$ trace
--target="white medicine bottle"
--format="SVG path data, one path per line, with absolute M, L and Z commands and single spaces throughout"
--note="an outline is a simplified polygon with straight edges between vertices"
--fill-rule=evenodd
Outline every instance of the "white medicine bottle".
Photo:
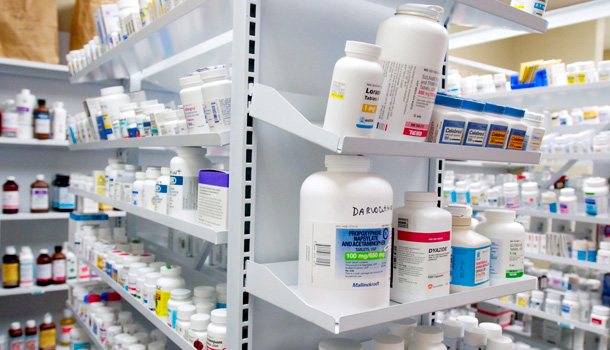
M 447 348 L 443 343 L 443 329 L 433 326 L 417 326 L 414 331 L 414 337 L 413 341 L 407 350 L 446 350 Z
M 450 96 L 439 92 L 436 97 L 426 141 L 428 142 L 446 144 L 461 145 L 467 118 L 464 114 L 459 111 L 462 104 L 462 100 L 456 97 Z
M 389 280 L 393 194 L 391 186 L 383 177 L 369 172 L 371 159 L 359 156 L 326 155 L 325 160 L 327 170 L 310 175 L 303 183 L 300 194 L 300 217 L 298 289 L 302 298 L 312 306 L 323 309 L 332 314 L 347 314 L 381 307 L 388 306 L 390 287 Z M 366 248 L 354 243 L 367 242 Z
M 444 334 L 443 344 L 447 347 L 447 350 L 458 350 L 464 335 L 464 327 L 462 323 L 456 320 L 445 320 L 442 325 L 443 330 Z
M 173 157 L 170 162 L 170 176 L 168 210 L 169 215 L 193 222 L 197 222 L 197 207 L 198 183 L 199 169 L 211 168 L 211 162 L 205 158 L 206 150 L 198 147 L 181 147 L 176 150 L 177 156 Z
M 160 169 L 157 167 L 148 167 L 146 170 L 146 178 L 143 183 L 142 198 L 142 207 L 151 210 L 155 210 L 156 188 L 156 181 L 160 175 Z
M 484 103 L 472 100 L 463 100 L 461 108 L 463 113 L 465 113 L 468 118 L 462 144 L 466 146 L 483 147 L 485 144 L 489 124 L 489 120 L 482 115 L 485 105 Z
M 473 231 L 471 227 L 472 208 L 466 205 L 450 204 L 446 209 L 452 214 L 451 261 L 451 284 L 450 289 L 452 293 L 488 287 L 490 278 L 490 261 L 491 241 L 487 238 Z
M 161 176 L 156 180 L 155 195 L 155 211 L 159 212 L 163 214 L 168 214 L 168 190 L 170 183 L 170 168 L 166 167 L 162 167 L 160 171 Z
M 200 73 L 200 77 L 203 84 L 201 90 L 204 100 L 204 104 L 205 114 L 211 131 L 215 132 L 219 132 L 230 129 L 231 115 L 231 81 L 229 75 L 229 71 L 223 66 L 214 66 L 206 69 Z
M 177 289 L 184 288 L 185 284 L 184 279 L 180 277 L 182 267 L 173 265 L 162 266 L 160 270 L 161 276 L 156 282 L 156 305 L 155 312 L 157 316 L 163 317 L 167 317 L 168 309 L 168 304 L 172 290 Z
M 574 188 L 564 188 L 560 190 L 560 195 L 558 200 L 559 202 L 560 213 L 562 214 L 575 215 L 577 212 L 577 198 Z
M 405 200 L 405 206 L 394 210 L 393 225 L 394 244 L 393 249 L 393 274 L 392 287 L 396 290 L 412 295 L 425 296 L 449 295 L 449 288 L 451 257 L 451 214 L 447 211 L 437 207 L 438 198 L 434 192 L 406 192 L 404 196 Z
M 417 328 L 417 321 L 413 318 L 405 318 L 407 319 L 398 320 L 390 323 L 389 326 L 390 333 L 396 335 L 400 337 L 404 340 L 404 349 L 406 350 L 413 339 L 413 333 L 416 326 Z
M 227 328 L 226 324 L 227 312 L 226 314 L 227 309 L 216 309 L 212 311 L 210 319 L 211 321 L 207 328 L 206 350 L 225 350 L 227 347 Z
M 464 331 L 464 337 L 463 342 L 461 348 L 463 350 L 485 350 L 485 346 L 487 341 L 487 331 L 478 327 L 473 327 Z
M 201 90 L 202 82 L 198 73 L 193 75 L 180 78 L 179 83 L 181 88 L 180 93 L 180 97 L 184 112 L 189 134 L 198 134 L 210 132 L 210 130 L 204 109 L 204 102 Z
M 135 172 L 135 180 L 133 184 L 132 191 L 132 204 L 138 207 L 143 207 L 143 192 L 144 182 L 146 178 L 146 173 L 141 171 Z
M 354 41 L 347 41 L 345 47 L 346 56 L 337 61 L 334 68 L 324 122 L 324 128 L 337 134 L 342 135 L 367 137 L 371 135 L 379 106 L 379 101 L 383 80 L 383 70 L 378 62 L 381 51 L 380 46 Z
M 475 231 L 490 239 L 492 244 L 491 251 L 491 263 L 490 276 L 492 285 L 503 281 L 522 277 L 524 273 L 523 263 L 524 259 L 524 251 L 525 231 L 523 226 L 519 223 L 515 222 L 515 212 L 509 210 L 494 209 L 485 211 L 485 221 L 478 224 Z

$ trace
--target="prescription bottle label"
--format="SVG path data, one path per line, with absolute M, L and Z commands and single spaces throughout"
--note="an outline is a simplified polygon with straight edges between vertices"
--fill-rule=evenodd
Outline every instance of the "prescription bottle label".
M 231 97 L 226 97 L 228 98 L 223 98 L 207 100 L 204 103 L 205 114 L 207 118 L 211 129 L 218 127 L 230 126 L 231 104 Z
M 586 74 L 584 73 L 578 73 L 577 76 L 578 82 L 579 84 L 587 82 L 586 81 Z
M 9 284 L 11 285 L 20 283 L 19 282 L 19 263 L 3 263 L 2 266 L 2 276 L 4 284 Z
M 171 175 L 170 179 L 169 196 L 168 207 L 173 209 L 182 210 L 197 210 L 198 177 L 189 177 L 185 176 Z M 155 200 L 154 195 L 152 200 Z
M 46 188 L 31 188 L 30 204 L 30 208 L 34 210 L 49 209 L 49 190 Z
M 488 124 L 473 122 L 469 122 L 467 125 L 464 138 L 463 145 L 470 146 L 481 147 L 484 145 L 487 128 Z
M 35 125 L 34 123 L 35 130 L 37 134 L 50 134 L 51 132 L 51 123 L 50 114 L 46 113 L 39 113 L 35 115 Z
M 211 335 L 208 334 L 206 342 L 206 350 L 226 350 L 227 348 L 226 339 L 223 337 L 215 337 Z
M 524 244 L 523 240 L 515 239 L 509 239 L 491 238 L 491 267 L 490 272 L 491 278 L 518 278 L 523 276 Z
M 518 150 L 522 150 L 524 145 L 526 130 L 512 129 L 511 130 L 509 134 L 506 149 Z
M 363 93 L 362 105 L 360 113 L 356 127 L 363 129 L 372 129 L 373 127 L 378 108 L 378 104 L 382 86 L 374 82 L 366 82 Z
M 499 125 L 491 124 L 489 130 L 485 147 L 493 148 L 497 148 L 501 149 L 504 148 L 508 127 L 503 125 Z
M 2 193 L 2 208 L 5 209 L 18 209 L 19 207 L 19 195 L 18 191 L 7 191 Z
M 460 145 L 462 141 L 463 133 L 464 135 L 465 121 L 445 120 L 442 125 L 441 129 L 441 133 L 439 143 L 444 144 L 449 144 Z
M 487 246 L 475 248 L 471 248 L 452 246 L 451 249 L 452 253 L 451 262 L 451 284 L 461 286 L 474 287 L 488 282 L 490 278 L 490 256 L 491 246 Z
M 574 74 L 568 74 L 567 76 L 567 80 L 569 85 L 571 84 L 575 84 L 577 82 L 576 77 Z
M 393 248 L 393 287 L 410 294 L 425 295 L 432 293 L 439 289 L 447 290 L 450 280 L 450 273 L 449 268 L 451 254 L 451 246 L 450 231 L 438 232 L 416 232 L 407 230 L 409 220 L 399 216 Z
M 38 343 L 38 335 L 36 334 L 32 335 L 26 335 L 25 338 L 25 350 L 39 350 Z
M 155 312 L 157 316 L 163 317 L 167 317 L 168 312 L 168 308 L 167 305 L 170 298 L 170 291 L 161 291 L 157 288 L 156 293 L 155 303 L 156 302 L 155 308 Z
M 10 338 L 9 349 L 12 350 L 24 350 L 24 341 L 22 337 L 18 337 L 20 338 Z
M 187 128 L 190 130 L 195 130 L 199 128 L 205 128 L 208 124 L 208 122 L 205 113 L 203 104 L 199 103 L 188 103 L 183 105 L 183 109 L 185 114 L 185 118 L 187 123 Z
M 595 119 L 596 119 L 598 115 L 596 110 L 591 110 L 593 111 L 589 111 L 583 112 L 584 120 Z
M 379 288 L 386 286 L 390 261 L 391 223 L 338 224 L 332 223 L 308 222 L 305 229 L 306 249 L 305 255 L 307 281 L 313 286 L 328 289 L 341 289 L 346 290 Z
M 40 349 L 54 349 L 56 344 L 56 330 L 57 329 L 53 328 L 51 329 L 41 330 L 39 336 Z
M 427 135 L 428 126 L 433 109 L 440 77 L 439 71 L 433 68 L 385 60 L 382 64 L 384 72 L 384 77 L 379 108 L 378 122 L 376 126 L 378 130 L 424 139 Z
M 597 195 L 593 193 L 587 193 L 586 191 L 585 196 L 586 214 L 589 216 L 596 216 L 600 214 L 604 214 L 608 212 L 608 195 Z

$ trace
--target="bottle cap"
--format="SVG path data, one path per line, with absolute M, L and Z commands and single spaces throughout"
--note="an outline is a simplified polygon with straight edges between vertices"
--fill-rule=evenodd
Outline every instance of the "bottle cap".
M 12 181 L 16 180 L 15 179 L 15 177 L 13 176 L 9 176 L 8 175 L 7 180 Z
M 156 285 L 156 281 L 162 276 L 161 273 L 157 272 L 150 272 L 145 275 L 145 284 L 152 285 Z
M 545 293 L 543 291 L 539 290 L 533 290 L 531 294 L 532 298 L 537 299 L 544 299 L 545 295 Z
M 162 176 L 165 176 L 170 175 L 170 168 L 168 167 L 161 167 L 161 168 L 160 172 Z
M 165 343 L 161 341 L 156 341 L 158 342 L 153 342 L 148 344 L 148 350 L 165 350 Z
M 46 104 L 46 100 L 44 99 L 38 99 L 37 101 L 39 106 L 44 106 Z
M 178 307 L 177 314 L 177 318 L 180 319 L 185 320 L 189 320 L 190 322 L 190 317 L 195 314 L 196 314 L 197 307 L 193 305 L 190 304 L 186 305 L 181 305 Z
M 336 338 L 332 339 L 326 339 L 321 341 L 318 346 L 318 350 L 362 350 L 363 348 L 360 342 L 354 340 L 341 338 Z
M 36 321 L 34 320 L 30 320 L 26 321 L 26 327 L 31 328 L 37 327 L 36 326 Z
M 55 254 L 56 253 L 57 253 L 61 252 L 63 247 L 60 245 L 58 245 L 54 247 Z
M 121 297 L 119 293 L 113 292 L 114 293 L 109 293 L 107 297 L 107 301 L 109 302 L 113 302 L 120 301 L 121 299 Z
M 414 191 L 412 192 L 405 192 L 404 196 L 405 202 L 411 201 L 418 202 L 437 202 L 438 200 L 438 196 L 433 192 L 422 192 Z
M 464 334 L 464 325 L 460 322 L 456 320 L 445 320 L 442 325 L 443 330 L 444 332 L 444 336 L 448 338 L 463 338 Z
M 325 155 L 325 165 L 328 169 L 330 167 L 351 168 L 351 167 L 358 168 L 364 168 L 362 167 L 370 168 L 370 158 L 362 156 L 333 155 Z
M 436 96 L 435 101 L 435 105 L 438 105 L 450 107 L 459 109 L 462 105 L 462 99 L 452 96 L 444 94 L 438 93 Z
M 568 291 L 565 295 L 564 297 L 566 300 L 573 301 L 578 301 L 579 299 L 579 297 L 577 293 L 572 291 Z
M 461 109 L 463 110 L 467 110 L 476 112 L 480 112 L 484 111 L 485 103 L 480 102 L 468 99 L 463 99 Z
M 226 294 L 227 292 L 227 284 L 225 283 L 218 283 L 215 288 L 217 294 Z
M 485 105 L 483 111 L 487 113 L 497 114 L 501 114 L 500 115 L 505 113 L 505 107 L 496 104 L 490 103 L 485 103 Z
M 592 309 L 592 313 L 597 315 L 606 316 L 610 316 L 610 308 L 607 307 L 602 305 L 594 305 Z
M 226 314 L 227 309 L 223 308 L 219 309 L 216 309 L 211 312 L 211 321 L 214 323 L 226 323 L 227 312 Z
M 44 179 L 44 174 L 37 174 L 36 176 L 36 180 L 41 181 L 45 180 Z
M 544 119 L 544 115 L 539 113 L 535 113 L 533 112 L 527 111 L 524 116 L 524 119 L 532 121 L 538 123 L 542 123 Z
M 526 182 L 522 184 L 522 191 L 529 191 L 531 192 L 538 191 L 538 184 L 535 182 Z
M 137 339 L 140 344 L 145 344 L 149 343 L 149 335 L 145 332 L 142 331 L 135 333 L 133 336 Z
M 585 178 L 584 184 L 585 186 L 590 187 L 607 187 L 607 183 L 606 179 L 599 177 L 591 177 L 586 179 Z
M 21 325 L 20 322 L 12 322 L 11 325 L 11 329 L 17 330 L 15 329 L 21 329 Z
M 511 339 L 505 336 L 492 336 L 494 337 L 489 337 L 487 340 L 487 350 L 512 350 L 512 345 L 513 343 Z
M 190 317 L 190 329 L 197 330 L 206 331 L 207 327 L 210 323 L 210 315 L 202 314 L 195 314 Z
M 516 216 L 515 212 L 510 210 L 496 209 L 490 209 L 485 212 L 485 216 L 486 220 L 490 221 L 503 222 L 512 222 L 515 220 L 515 216 Z
M 228 70 L 224 67 L 219 67 L 215 69 L 208 69 L 203 71 L 199 73 L 201 80 L 204 84 L 210 81 L 216 80 L 219 78 L 228 78 Z
M 58 109 L 63 108 L 64 104 L 64 103 L 60 101 L 57 101 L 53 103 L 53 109 Z
M 41 255 L 47 255 L 49 251 L 47 250 L 49 249 L 40 249 L 40 251 L 39 251 Z
M 128 347 L 128 350 L 146 350 L 146 346 L 142 344 L 133 344 Z M 137 342 L 137 338 L 134 337 L 136 340 Z
M 468 329 L 473 328 L 478 326 L 478 321 L 475 317 L 463 315 L 459 315 L 456 319 L 464 325 L 464 329 L 465 331 Z
M 417 321 L 412 318 L 407 318 L 400 320 L 394 321 L 389 324 L 390 333 L 401 337 L 406 341 L 404 342 L 409 342 L 412 338 L 414 329 L 417 325 Z
M 123 86 L 111 86 L 113 87 L 102 88 L 100 91 L 101 96 L 106 96 L 116 94 L 120 94 L 124 93 L 124 89 Z
M 193 291 L 195 297 L 206 298 L 215 296 L 216 290 L 216 288 L 211 286 L 196 286 Z
M 197 313 L 202 314 L 211 314 L 211 313 L 216 307 L 216 303 L 208 302 L 200 302 L 196 304 L 197 312 Z
M 174 289 L 170 291 L 170 299 L 187 299 L 191 297 L 192 295 L 191 291 L 188 289 Z
M 574 196 L 575 194 L 574 188 L 565 188 L 560 190 L 560 195 L 563 196 Z
M 199 74 L 194 74 L 188 76 L 182 77 L 179 79 L 179 83 L 181 88 L 185 88 L 194 86 L 198 86 L 202 85 L 202 81 Z
M 502 334 L 502 328 L 500 325 L 493 323 L 488 322 L 484 322 L 479 324 L 479 328 L 483 329 L 483 330 L 487 331 L 488 337 L 497 336 L 501 336 Z
M 378 334 L 373 336 L 372 343 L 374 349 L 381 348 L 385 350 L 404 350 L 404 341 L 402 337 L 392 334 Z
M 443 329 L 433 326 L 419 326 L 414 329 L 414 338 L 413 343 L 441 343 L 443 340 Z
M 167 266 L 163 266 L 160 268 L 160 272 L 162 276 L 169 276 L 173 277 L 180 276 L 181 272 L 181 267 L 176 265 L 165 265 Z
M 525 114 L 525 110 L 521 109 L 514 108 L 510 107 L 506 106 L 508 107 L 505 107 L 504 114 L 505 115 L 517 118 L 523 118 Z
M 464 334 L 464 344 L 472 346 L 485 346 L 487 339 L 487 331 L 481 328 L 477 327 L 473 327 L 468 329 L 465 329 Z
M 63 312 L 63 317 L 66 318 L 71 318 L 73 317 L 73 313 L 72 310 L 68 309 L 64 309 Z
M 16 255 L 17 252 L 15 247 L 13 246 L 7 246 L 6 250 L 6 254 L 9 255 Z
M 50 313 L 46 313 L 44 316 L 44 322 L 45 324 L 49 324 L 52 323 L 52 315 Z
M 434 5 L 412 4 L 402 4 L 397 7 L 396 14 L 406 14 L 423 15 L 428 18 L 438 21 L 440 21 L 441 16 L 444 10 L 442 7 Z
M 383 47 L 376 45 L 362 42 L 346 40 L 345 51 L 347 53 L 351 53 L 362 54 L 375 57 L 377 60 L 381 52 L 382 48 Z

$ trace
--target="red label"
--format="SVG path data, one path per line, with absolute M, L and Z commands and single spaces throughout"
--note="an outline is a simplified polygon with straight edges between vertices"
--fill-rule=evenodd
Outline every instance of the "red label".
M 414 232 L 406 231 L 402 231 L 398 230 L 397 239 L 403 241 L 425 243 L 430 243 L 448 241 L 450 240 L 450 231 L 430 233 Z
M 591 319 L 591 323 L 592 323 L 596 325 L 600 325 L 602 324 L 601 320 L 593 318 Z
M 415 137 L 426 137 L 428 133 L 428 125 L 426 124 L 417 123 L 405 122 L 405 127 L 403 131 L 403 134 Z

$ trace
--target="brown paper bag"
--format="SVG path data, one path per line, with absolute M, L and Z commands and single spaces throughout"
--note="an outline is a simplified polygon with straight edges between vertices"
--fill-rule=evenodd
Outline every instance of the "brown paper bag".
M 4 57 L 50 63 L 59 64 L 58 50 L 58 25 L 56 0 L 0 0 L 0 56 Z
M 102 4 L 113 4 L 117 2 L 117 0 L 76 0 L 71 27 L 70 46 L 70 50 L 78 50 L 83 48 L 83 46 L 96 36 L 98 36 L 98 32 L 95 24 L 94 13 Z

